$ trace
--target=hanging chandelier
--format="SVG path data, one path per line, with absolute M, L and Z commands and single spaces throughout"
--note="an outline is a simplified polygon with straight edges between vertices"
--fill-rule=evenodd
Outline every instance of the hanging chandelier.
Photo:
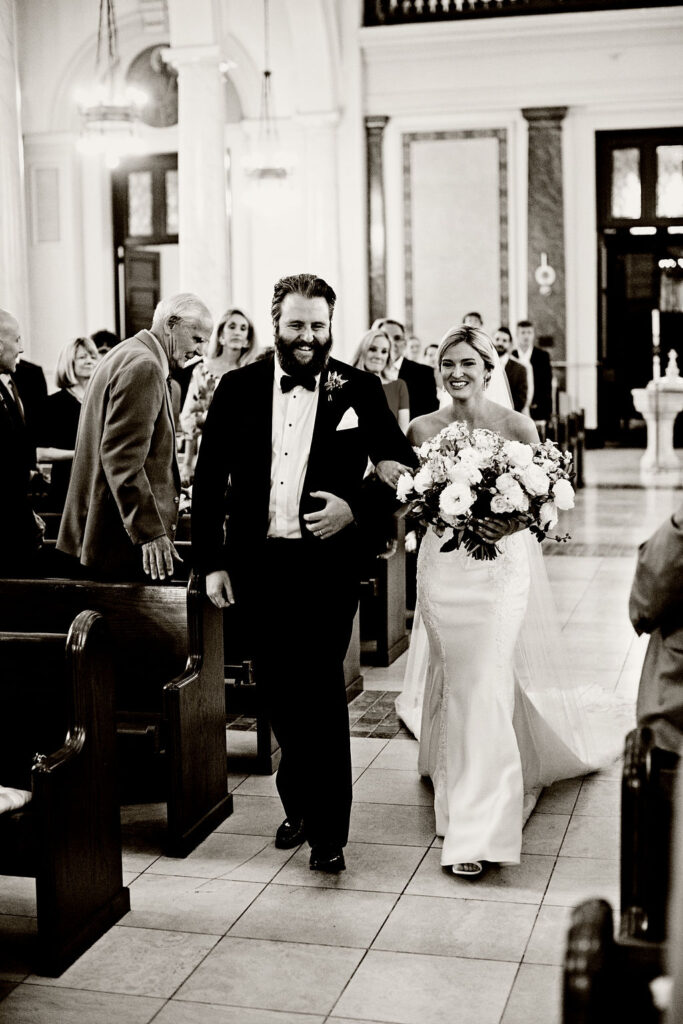
M 118 39 L 113 0 L 100 0 L 95 71 L 96 83 L 79 97 L 78 103 L 82 121 L 81 133 L 78 143 L 79 150 L 85 154 L 103 156 L 108 166 L 114 169 L 124 156 L 140 152 L 141 144 L 137 131 L 141 111 L 147 100 L 146 94 L 142 90 L 126 86 L 119 73 Z
M 287 159 L 281 145 L 273 110 L 272 85 L 272 72 L 270 68 L 270 41 L 269 0 L 264 0 L 264 66 L 261 83 L 260 111 L 255 140 L 251 144 L 249 155 L 245 163 L 245 168 L 249 181 L 249 190 L 252 199 L 261 202 L 265 192 L 279 192 L 286 187 L 291 171 L 291 161 Z

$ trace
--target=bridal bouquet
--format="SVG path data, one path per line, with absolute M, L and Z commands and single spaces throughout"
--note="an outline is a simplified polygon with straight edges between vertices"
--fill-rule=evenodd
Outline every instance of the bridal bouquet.
M 570 480 L 571 455 L 560 451 L 552 441 L 530 444 L 505 439 L 498 433 L 485 429 L 469 430 L 465 423 L 456 420 L 416 450 L 419 458 L 419 468 L 413 473 L 405 472 L 398 481 L 397 496 L 401 502 L 411 501 L 412 512 L 442 536 L 450 527 L 454 534 L 440 547 L 443 552 L 463 546 L 476 559 L 494 560 L 500 552 L 500 548 L 477 535 L 476 520 L 492 515 L 524 524 L 541 542 L 557 524 L 558 510 L 571 509 L 574 504 L 574 492 Z M 566 535 L 553 538 L 560 541 L 569 539 Z

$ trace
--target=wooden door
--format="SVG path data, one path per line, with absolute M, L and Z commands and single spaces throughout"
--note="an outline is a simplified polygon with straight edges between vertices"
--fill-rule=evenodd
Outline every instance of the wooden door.
M 141 250 L 133 250 L 125 252 L 124 259 L 125 302 L 125 336 L 130 337 L 139 331 L 150 327 L 154 310 L 160 299 L 160 253 Z

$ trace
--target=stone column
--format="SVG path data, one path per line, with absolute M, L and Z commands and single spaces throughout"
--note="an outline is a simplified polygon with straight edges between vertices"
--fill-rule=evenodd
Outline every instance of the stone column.
M 14 0 L 0 0 L 0 261 L 0 306 L 13 314 L 19 322 L 27 350 L 30 330 L 28 296 L 26 247 L 24 176 L 16 47 Z
M 562 147 L 562 122 L 567 111 L 566 107 L 522 109 L 522 113 L 529 125 L 528 158 L 528 307 L 528 318 L 535 326 L 537 338 L 552 339 L 550 352 L 552 360 L 562 362 L 566 359 L 566 310 Z M 548 294 L 542 295 L 535 274 L 545 252 L 550 266 L 555 270 L 556 278 Z
M 214 317 L 218 318 L 228 305 L 231 295 L 227 209 L 227 192 L 226 157 L 224 133 L 224 92 L 218 45 L 175 46 L 165 51 L 165 57 L 178 71 L 179 104 L 178 109 L 179 259 L 180 290 L 195 292 L 206 302 Z
M 366 128 L 367 176 L 368 263 L 369 273 L 369 324 L 386 314 L 386 234 L 385 201 L 383 169 L 383 133 L 389 118 L 385 116 L 369 116 L 365 118 Z

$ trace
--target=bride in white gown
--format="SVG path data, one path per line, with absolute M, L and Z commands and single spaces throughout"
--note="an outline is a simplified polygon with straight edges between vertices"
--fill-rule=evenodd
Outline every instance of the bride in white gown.
M 430 528 L 424 537 L 418 559 L 418 600 L 403 692 L 396 701 L 399 715 L 420 739 L 419 771 L 433 782 L 437 834 L 444 837 L 441 863 L 459 874 L 477 876 L 485 863 L 515 864 L 520 861 L 522 828 L 543 786 L 590 771 L 617 757 L 627 726 L 605 697 L 587 699 L 563 673 L 560 633 L 538 543 L 527 530 L 511 533 L 508 522 L 493 516 L 478 527 L 484 539 L 497 542 L 501 553 L 494 561 L 475 561 L 463 547 L 446 553 L 440 550 L 443 540 Z M 445 389 L 451 397 L 450 405 L 411 422 L 408 437 L 417 447 L 453 421 L 464 421 L 470 429 L 487 428 L 525 444 L 539 441 L 533 421 L 512 409 L 504 373 L 492 342 L 482 330 L 458 326 L 447 333 L 437 355 Z M 600 724 L 599 751 L 591 737 L 590 725 Z

